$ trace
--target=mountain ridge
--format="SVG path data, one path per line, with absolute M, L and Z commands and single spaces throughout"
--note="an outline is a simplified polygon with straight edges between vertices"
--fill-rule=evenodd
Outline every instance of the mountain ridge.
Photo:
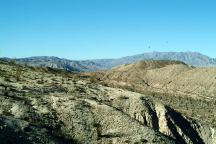
M 3 59 L 15 61 L 20 64 L 25 64 L 33 66 L 42 67 L 49 67 L 67 70 L 68 71 L 75 71 L 82 72 L 95 71 L 111 69 L 114 67 L 124 64 L 128 64 L 136 62 L 143 60 L 168 60 L 181 61 L 189 65 L 195 66 L 198 67 L 215 67 L 216 65 L 216 59 L 207 56 L 197 52 L 149 52 L 147 53 L 146 53 L 130 56 L 114 59 L 104 59 L 82 60 L 69 60 L 64 58 L 60 58 L 53 56 L 38 56 L 23 58 L 14 59 L 8 58 L 3 58 Z

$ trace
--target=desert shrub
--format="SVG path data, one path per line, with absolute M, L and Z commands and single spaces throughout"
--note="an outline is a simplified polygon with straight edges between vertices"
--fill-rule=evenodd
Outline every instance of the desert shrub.
M 4 79 L 4 81 L 10 82 L 11 81 L 9 76 L 5 76 Z
M 15 77 L 17 81 L 20 81 L 21 76 L 23 72 L 23 70 L 21 66 L 17 66 L 15 72 Z
M 41 79 L 37 81 L 37 84 L 44 84 L 44 83 L 43 79 Z
M 148 140 L 145 139 L 141 139 L 141 142 L 145 144 L 146 143 L 148 143 Z
M 129 99 L 129 97 L 125 96 L 120 96 L 120 99 L 125 100 Z
M 90 83 L 96 83 L 98 81 L 97 78 L 96 74 L 92 74 L 94 75 L 91 75 L 89 81 L 90 79 Z

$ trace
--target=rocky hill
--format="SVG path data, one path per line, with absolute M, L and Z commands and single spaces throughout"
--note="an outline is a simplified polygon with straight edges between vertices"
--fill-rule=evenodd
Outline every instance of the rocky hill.
M 186 95 L 191 97 L 209 99 L 215 99 L 216 87 L 216 78 L 215 74 L 216 72 L 216 68 L 196 68 L 177 61 L 153 61 L 141 61 L 136 63 L 130 64 L 122 65 L 104 73 L 103 77 L 100 78 L 104 81 L 115 84 L 130 85 L 136 85 L 142 89 L 170 93 L 176 93 L 182 95 Z
M 84 143 L 105 143 L 114 143 L 118 144 L 131 143 L 162 143 L 166 144 L 173 143 L 181 144 L 188 143 L 201 143 L 214 144 L 216 141 L 215 129 L 196 120 L 190 118 L 168 106 L 163 104 L 158 100 L 152 97 L 146 95 L 117 88 L 106 87 L 97 83 L 98 79 L 94 80 L 94 77 L 88 74 L 78 74 L 47 68 L 38 68 L 25 66 L 5 61 L 0 61 L 0 130 L 0 135 L 1 143 L 23 143 Z M 160 63 L 160 68 L 168 66 L 174 62 Z M 177 62 L 180 65 L 187 67 L 184 69 L 193 69 L 181 63 Z M 147 69 L 155 68 L 154 64 Z
M 216 106 L 216 79 L 215 75 L 216 71 L 216 68 L 196 68 L 177 61 L 142 61 L 132 64 L 122 65 L 111 70 L 94 74 L 100 81 L 103 85 L 121 88 L 145 94 L 151 96 L 155 99 L 157 99 L 179 111 L 185 114 L 190 117 L 197 119 L 207 124 L 211 124 L 211 126 L 216 127 L 216 113 L 214 110 Z
M 45 56 L 41 57 L 35 57 L 16 59 L 11 59 L 5 58 L 8 60 L 16 61 L 17 63 L 40 67 L 49 67 L 67 70 L 68 71 L 76 71 L 80 72 L 89 71 L 94 71 L 110 69 L 117 66 L 124 64 L 128 64 L 136 62 L 143 60 L 172 60 L 181 61 L 187 64 L 200 67 L 205 67 L 216 66 L 216 59 L 214 59 L 196 52 L 153 52 L 151 53 L 146 53 L 138 55 L 131 56 L 125 57 L 118 59 L 102 59 L 94 60 L 76 61 L 72 60 L 62 59 L 55 57 L 49 57 Z

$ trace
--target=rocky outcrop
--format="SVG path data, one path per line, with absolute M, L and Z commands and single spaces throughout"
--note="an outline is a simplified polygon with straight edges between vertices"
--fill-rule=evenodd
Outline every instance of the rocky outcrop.
M 123 93 L 124 97 L 119 96 L 121 97 L 114 99 L 113 100 L 113 106 L 116 107 L 129 115 L 138 121 L 142 124 L 147 126 L 168 136 L 171 137 L 176 140 L 176 143 L 214 143 L 215 137 L 214 131 L 212 128 L 204 126 L 197 122 L 183 116 L 179 113 L 173 110 L 172 108 L 165 106 L 159 102 L 151 100 L 151 99 L 145 96 L 133 94 L 129 94 L 131 95 L 135 95 L 131 97 L 124 94 Z

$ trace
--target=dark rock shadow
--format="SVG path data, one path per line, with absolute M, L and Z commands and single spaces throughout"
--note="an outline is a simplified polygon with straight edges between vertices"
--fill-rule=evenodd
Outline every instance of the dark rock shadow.
M 147 108 L 148 109 L 148 113 L 151 114 L 152 126 L 153 129 L 155 130 L 159 130 L 159 121 L 157 115 L 157 114 L 154 108 L 155 107 L 152 103 L 154 102 L 151 102 L 147 99 L 145 97 L 141 97 L 141 100 L 144 100 L 142 101 L 146 104 L 144 104 Z
M 186 144 L 185 140 L 179 135 L 177 131 L 176 126 L 178 126 L 182 131 L 192 142 L 192 143 L 197 144 L 204 144 L 204 143 L 198 132 L 192 127 L 190 122 L 184 118 L 181 114 L 175 111 L 169 107 L 166 107 L 167 111 L 168 110 L 167 114 L 168 120 L 168 127 L 169 127 L 173 134 L 176 138 L 177 143 Z M 174 123 L 170 120 L 172 119 L 174 122 Z
M 14 129 L 10 127 L 6 126 L 2 118 L 0 118 L 0 143 L 3 144 L 27 144 L 32 143 L 27 139 L 27 135 L 25 133 L 21 132 L 16 132 L 15 129 Z
M 48 130 L 47 134 L 43 135 L 38 133 L 42 128 L 43 127 L 39 127 L 31 126 L 27 128 L 26 128 L 22 131 L 23 130 L 18 130 L 18 128 L 9 126 L 5 121 L 5 120 L 7 121 L 11 119 L 5 119 L 4 117 L 0 117 L 0 144 L 22 144 L 41 143 L 48 143 L 53 142 L 57 144 L 79 144 L 79 142 L 73 139 L 65 137 L 64 135 L 58 135 L 58 134 L 55 130 L 47 129 Z

